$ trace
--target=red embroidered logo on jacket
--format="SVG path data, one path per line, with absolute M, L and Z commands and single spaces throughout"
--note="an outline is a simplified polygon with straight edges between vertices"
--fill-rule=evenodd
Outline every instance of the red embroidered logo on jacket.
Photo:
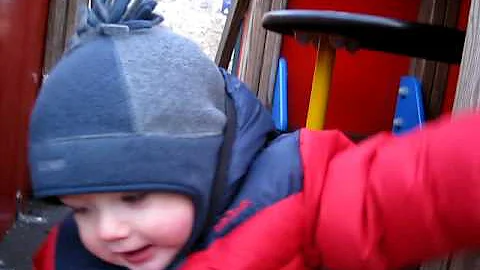
M 236 218 L 246 209 L 253 204 L 252 203 L 252 202 L 248 200 L 242 200 L 237 207 L 227 211 L 217 224 L 214 226 L 214 230 L 217 232 L 221 231 Z

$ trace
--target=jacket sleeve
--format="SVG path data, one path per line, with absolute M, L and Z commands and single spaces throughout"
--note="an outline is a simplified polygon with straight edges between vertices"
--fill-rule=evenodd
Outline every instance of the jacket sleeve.
M 459 116 L 453 121 L 444 118 L 429 124 L 422 130 L 398 137 L 385 133 L 374 137 L 358 145 L 353 144 L 339 132 L 331 131 L 317 132 L 301 131 L 301 150 L 304 167 L 304 187 L 303 191 L 259 212 L 228 235 L 216 241 L 206 250 L 196 253 L 187 260 L 184 269 L 286 269 L 294 262 L 300 261 L 293 269 L 318 269 L 321 265 L 332 270 L 388 270 L 395 269 L 461 249 L 480 245 L 480 158 L 480 115 Z
M 305 147 L 302 151 L 306 168 L 305 177 L 305 189 L 308 233 L 310 241 L 307 246 L 313 257 L 321 258 L 324 265 L 333 270 L 364 269 L 380 270 L 395 269 L 456 250 L 480 245 L 480 115 L 462 115 L 453 120 L 443 119 L 428 125 L 424 130 L 397 137 L 387 134 L 380 135 L 357 146 L 349 146 L 333 155 L 322 170 L 315 169 L 315 162 L 322 163 L 315 151 L 322 147 L 321 135 L 305 132 L 302 138 Z
M 55 226 L 49 233 L 46 240 L 44 241 L 35 255 L 33 259 L 33 270 L 55 270 L 55 252 L 58 233 L 58 226 Z
M 274 270 L 301 270 L 303 259 L 298 251 L 302 249 L 302 239 L 305 231 L 304 222 L 305 213 L 303 205 L 303 198 L 302 194 L 296 194 L 260 211 L 248 220 L 240 225 L 227 235 L 217 240 L 205 250 L 197 252 L 189 256 L 186 262 L 182 266 L 181 270 L 244 270 L 251 269 Z

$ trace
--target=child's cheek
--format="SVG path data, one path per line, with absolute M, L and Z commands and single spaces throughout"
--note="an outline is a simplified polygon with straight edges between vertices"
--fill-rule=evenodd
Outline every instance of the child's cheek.
M 191 234 L 194 221 L 194 217 L 193 210 L 187 208 L 183 208 L 173 213 L 171 212 L 158 215 L 151 216 L 148 218 L 143 219 L 151 221 L 143 224 L 149 227 L 144 229 L 145 232 L 153 232 L 152 238 L 156 239 L 161 240 L 162 244 L 166 246 L 183 246 L 188 240 Z
M 114 256 L 107 250 L 100 239 L 97 235 L 95 230 L 93 226 L 89 226 L 86 224 L 78 224 L 79 229 L 79 233 L 80 239 L 86 249 L 95 256 L 107 262 L 114 264 L 119 265 L 119 262 L 115 260 Z

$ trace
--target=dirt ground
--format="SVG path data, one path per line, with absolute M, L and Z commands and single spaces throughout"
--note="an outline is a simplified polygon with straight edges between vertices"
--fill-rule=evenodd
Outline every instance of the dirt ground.
M 208 56 L 212 59 L 214 59 L 226 20 L 226 16 L 220 12 L 223 0 L 158 0 L 158 4 L 155 12 L 162 14 L 165 18 L 163 24 L 169 27 L 174 31 L 187 37 L 197 42 Z

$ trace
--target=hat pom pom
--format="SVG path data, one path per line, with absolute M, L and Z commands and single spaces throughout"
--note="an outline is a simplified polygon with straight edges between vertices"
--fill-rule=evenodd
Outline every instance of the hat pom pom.
M 156 0 L 92 0 L 90 6 L 84 5 L 80 6 L 79 14 L 80 16 L 76 33 L 70 42 L 70 49 L 79 45 L 84 37 L 95 35 L 106 35 L 111 36 L 116 35 L 127 34 L 133 31 L 151 28 L 156 25 L 161 23 L 164 19 L 162 16 L 153 12 L 157 4 Z

